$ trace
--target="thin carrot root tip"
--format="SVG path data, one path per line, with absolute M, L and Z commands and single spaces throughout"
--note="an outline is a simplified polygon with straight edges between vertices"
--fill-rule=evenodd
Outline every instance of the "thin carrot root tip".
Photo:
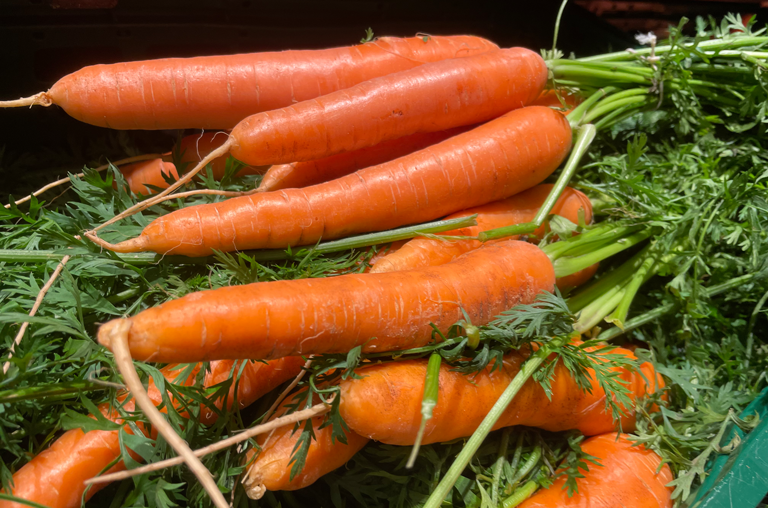
M 124 241 L 117 244 L 113 244 L 105 241 L 98 237 L 96 233 L 92 231 L 84 233 L 84 236 L 97 245 L 105 249 L 120 253 L 129 253 L 142 252 L 148 249 L 147 248 L 149 239 L 145 236 L 141 236 Z
M 108 349 L 112 350 L 112 338 L 113 334 L 117 328 L 121 328 L 123 322 L 130 324 L 130 320 L 126 319 L 115 319 L 106 323 L 99 328 L 98 335 L 98 340 L 99 344 Z
M 0 108 L 25 107 L 29 107 L 37 105 L 47 107 L 53 104 L 53 101 L 47 92 L 41 92 L 29 97 L 6 101 L 0 101 Z
M 262 481 L 261 475 L 257 469 L 258 468 L 250 468 L 246 475 L 243 479 L 243 483 L 245 487 L 247 496 L 253 500 L 259 500 L 264 496 L 267 490 Z

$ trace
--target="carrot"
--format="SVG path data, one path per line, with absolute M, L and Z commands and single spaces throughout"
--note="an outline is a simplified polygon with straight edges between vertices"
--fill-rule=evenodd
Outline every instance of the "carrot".
M 580 445 L 583 451 L 596 457 L 601 465 L 589 464 L 589 468 L 579 469 L 584 477 L 577 480 L 578 491 L 570 498 L 565 487 L 566 475 L 561 476 L 548 488 L 540 491 L 519 506 L 523 508 L 589 508 L 598 506 L 608 508 L 670 508 L 674 505 L 671 496 L 673 488 L 667 486 L 674 478 L 668 465 L 663 463 L 657 454 L 641 445 L 633 446 L 627 434 L 609 433 L 587 439 Z
M 84 481 L 96 476 L 121 455 L 118 431 L 90 431 L 85 433 L 78 428 L 66 432 L 49 447 L 26 464 L 13 475 L 14 488 L 11 493 L 18 497 L 54 508 L 79 508 L 85 488 Z M 237 400 L 243 408 L 297 374 L 303 364 L 302 358 L 285 358 L 267 364 L 248 362 L 237 384 Z M 233 362 L 211 362 L 211 372 L 206 374 L 205 386 L 213 386 L 229 378 Z M 99 406 L 101 413 L 112 421 L 120 421 L 118 412 L 110 407 L 107 402 Z M 173 383 L 175 377 L 182 372 L 176 364 L 160 369 L 166 378 Z M 158 406 L 162 401 L 162 395 L 150 380 L 149 395 Z M 217 414 L 205 409 L 201 415 L 201 421 L 207 424 L 215 421 Z M 107 484 L 94 484 L 85 496 L 87 500 Z M 23 506 L 16 503 L 0 501 L 0 508 L 17 508 Z M 124 470 L 125 466 L 122 460 L 108 470 L 109 473 Z M 231 407 L 234 396 L 234 383 L 228 397 L 228 407 Z M 183 383 L 190 384 L 194 379 L 198 366 Z M 134 404 L 132 400 L 125 404 L 126 411 L 134 411 Z M 127 395 L 123 394 L 118 397 L 121 402 Z M 219 400 L 215 404 L 220 408 L 223 402 Z
M 554 186 L 550 184 L 542 184 L 503 200 L 468 209 L 449 215 L 446 219 L 464 217 L 477 214 L 477 225 L 439 234 L 443 236 L 465 236 L 476 237 L 479 232 L 519 223 L 525 223 L 532 220 Z M 372 265 L 371 273 L 380 273 L 413 269 L 423 267 L 444 264 L 469 251 L 479 248 L 484 244 L 477 240 L 460 240 L 454 241 L 425 238 L 416 238 L 407 242 L 400 248 L 384 256 L 379 257 Z M 579 209 L 583 213 L 587 222 L 591 222 L 592 216 L 591 202 L 584 194 L 571 188 L 566 188 L 551 212 L 560 215 L 575 223 L 579 221 Z M 542 237 L 548 227 L 546 223 L 535 231 L 534 235 Z
M 290 462 L 301 432 L 290 425 L 281 427 L 270 434 L 259 436 L 257 440 L 260 451 L 250 450 L 247 453 L 248 468 L 243 481 L 248 496 L 252 499 L 260 499 L 266 491 L 295 490 L 309 486 L 322 476 L 342 466 L 370 440 L 352 432 L 345 432 L 346 444 L 332 438 L 332 426 L 321 427 L 325 421 L 325 416 L 312 418 L 312 425 L 315 438 L 309 445 L 305 463 L 301 471 L 291 481 L 290 476 L 292 468 Z M 276 413 L 275 418 L 286 413 L 286 404 L 292 403 L 292 399 L 286 399 Z
M 125 166 L 120 169 L 130 189 L 133 193 L 147 196 L 155 192 L 146 186 L 149 185 L 161 188 L 167 188 L 169 185 L 166 180 L 167 176 L 173 179 L 178 179 L 179 177 L 177 170 L 174 164 L 170 162 L 166 162 L 160 158 L 150 160 L 136 163 Z
M 524 242 L 506 241 L 471 252 L 445 265 L 417 270 L 379 274 L 351 274 L 328 278 L 265 282 L 198 292 L 144 311 L 130 318 L 128 337 L 131 354 L 135 359 L 162 362 L 175 361 L 190 362 L 208 359 L 271 359 L 283 357 L 348 351 L 363 344 L 363 351 L 388 351 L 408 348 L 428 343 L 432 336 L 431 322 L 444 333 L 466 314 L 473 324 L 485 324 L 501 312 L 521 303 L 531 303 L 540 292 L 554 290 L 554 269 L 550 260 L 539 248 Z M 113 320 L 101 326 L 98 333 L 100 344 L 110 348 L 110 329 L 121 324 L 122 320 Z
M 188 163 L 187 169 L 195 166 L 208 155 L 213 151 L 221 147 L 228 140 L 228 134 L 220 131 L 218 132 L 210 132 L 190 135 L 182 138 L 177 149 L 181 154 L 181 162 Z M 212 171 L 212 176 L 217 180 L 221 180 L 225 174 L 226 168 L 226 162 L 228 158 L 226 155 L 215 159 L 210 163 Z M 245 165 L 239 172 L 238 175 L 246 175 L 261 174 L 265 172 L 267 168 L 263 167 L 253 167 Z
M 357 372 L 363 378 L 341 381 L 340 414 L 351 430 L 366 437 L 389 444 L 400 445 L 414 445 L 421 419 L 420 411 L 427 366 L 426 360 L 410 360 L 361 367 Z M 551 386 L 552 393 L 549 399 L 541 386 L 532 379 L 527 382 L 495 425 L 494 429 L 517 425 L 525 425 L 552 431 L 576 429 L 587 435 L 596 435 L 613 430 L 617 426 L 605 409 L 605 394 L 591 373 L 592 386 L 590 394 L 582 390 L 561 362 L 556 367 Z M 505 356 L 502 369 L 493 371 L 490 365 L 476 376 L 468 376 L 452 370 L 445 365 L 440 369 L 438 402 L 434 409 L 432 418 L 427 422 L 423 440 L 423 444 L 447 441 L 472 435 L 496 401 L 518 372 L 527 356 L 517 351 Z M 616 368 L 629 390 L 631 399 L 653 392 L 664 383 L 649 362 L 641 365 L 642 373 Z M 621 419 L 622 430 L 634 430 L 635 414 L 629 407 L 625 414 Z M 630 351 L 618 348 L 611 353 L 636 358 Z M 643 374 L 651 384 L 646 384 Z
M 226 251 L 303 245 L 363 232 L 378 231 L 439 218 L 456 211 L 503 199 L 536 185 L 552 173 L 569 152 L 572 133 L 565 117 L 552 109 L 536 106 L 513 111 L 495 120 L 414 153 L 389 162 L 361 170 L 354 174 L 304 189 L 289 189 L 240 197 L 213 204 L 188 207 L 158 218 L 147 226 L 139 237 L 114 245 L 98 240 L 99 245 L 120 252 L 152 251 L 197 256 L 209 255 L 215 250 Z
M 425 63 L 497 50 L 497 45 L 481 38 L 470 36 L 447 37 L 382 38 L 362 45 L 322 50 L 274 52 L 180 59 L 176 58 L 89 66 L 61 78 L 50 90 L 25 99 L 0 102 L 0 107 L 15 107 L 58 104 L 71 116 L 86 123 L 116 129 L 181 129 L 186 128 L 229 129 L 247 116 L 258 112 L 276 109 L 331 93 L 377 77 L 409 69 Z
M 346 152 L 322 159 L 303 162 L 294 162 L 289 164 L 273 165 L 265 174 L 258 189 L 259 193 L 289 188 L 301 188 L 325 182 L 346 175 L 363 168 L 392 160 L 443 140 L 465 131 L 468 127 L 463 127 L 439 132 L 421 133 L 383 142 L 374 146 L 351 152 Z M 560 96 L 572 108 L 580 102 L 576 95 L 562 94 L 558 95 L 554 90 L 545 90 L 531 105 L 561 108 Z
M 392 140 L 385 141 L 373 146 L 350 152 L 346 152 L 325 158 L 306 162 L 296 162 L 289 164 L 273 165 L 265 174 L 257 191 L 261 192 L 273 191 L 290 188 L 301 188 L 329 181 L 349 174 L 363 168 L 383 163 L 411 153 L 444 140 L 470 129 L 467 127 L 460 127 L 444 131 L 419 133 Z

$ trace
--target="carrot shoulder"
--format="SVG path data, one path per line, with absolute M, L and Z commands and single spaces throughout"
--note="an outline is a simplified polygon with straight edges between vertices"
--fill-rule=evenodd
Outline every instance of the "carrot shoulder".
M 673 488 L 666 486 L 674 479 L 668 464 L 661 465 L 662 460 L 654 451 L 646 449 L 643 445 L 633 446 L 626 434 L 608 433 L 585 440 L 581 445 L 583 451 L 596 457 L 601 465 L 589 464 L 589 469 L 579 469 L 584 477 L 577 480 L 578 492 L 571 497 L 565 488 L 566 476 L 561 476 L 548 488 L 540 491 L 521 504 L 519 508 L 588 508 L 596 506 L 595 501 L 599 500 L 599 506 L 630 508 L 670 508 L 674 505 L 671 496 Z
M 566 156 L 571 147 L 571 129 L 565 117 L 549 108 L 536 106 L 513 111 L 493 121 L 411 154 L 326 183 L 302 189 L 289 189 L 234 198 L 218 203 L 185 208 L 156 219 L 136 238 L 111 246 L 116 252 L 135 252 L 144 250 L 198 256 L 211 254 L 215 250 L 229 251 L 313 244 L 321 238 L 327 240 L 365 232 L 385 230 L 404 225 L 428 221 L 461 210 L 506 198 L 538 184 L 552 173 Z
M 198 292 L 144 311 L 129 319 L 131 323 L 128 338 L 132 356 L 138 360 L 192 362 L 207 359 L 272 359 L 280 357 L 348 351 L 360 344 L 365 351 L 389 351 L 427 344 L 432 338 L 431 323 L 444 332 L 463 317 L 462 308 L 474 324 L 485 324 L 500 313 L 520 303 L 531 303 L 541 291 L 552 291 L 554 287 L 554 269 L 548 257 L 537 247 L 524 242 L 507 241 L 471 252 L 445 265 L 418 270 L 380 274 L 352 274 L 328 278 L 265 282 Z M 99 341 L 109 348 L 109 331 L 119 320 L 112 320 L 99 329 Z
M 321 50 L 273 52 L 190 58 L 173 58 L 90 66 L 63 77 L 48 91 L 25 100 L 0 103 L 0 107 L 57 104 L 76 119 L 98 126 L 116 129 L 177 129 L 190 128 L 223 129 L 231 128 L 248 115 L 291 105 L 296 102 L 312 99 L 377 77 L 412 68 L 424 63 L 497 50 L 497 45 L 481 38 L 469 36 L 443 37 L 383 38 L 361 45 Z
M 341 383 L 341 415 L 351 430 L 366 437 L 389 444 L 409 445 L 414 443 L 421 419 L 420 412 L 427 362 L 422 360 L 411 360 L 363 367 L 357 371 L 363 379 L 349 379 Z M 525 425 L 552 431 L 576 429 L 587 435 L 595 435 L 613 430 L 618 425 L 605 410 L 605 394 L 591 373 L 591 393 L 582 391 L 563 364 L 559 363 L 555 368 L 550 401 L 540 385 L 531 379 L 526 383 L 496 424 L 495 429 L 516 425 Z M 493 371 L 490 366 L 476 376 L 466 376 L 443 365 L 440 374 L 438 402 L 426 427 L 423 443 L 442 442 L 472 435 L 496 401 L 518 372 L 526 356 L 516 352 L 505 356 L 502 369 Z M 653 392 L 663 383 L 649 362 L 641 366 L 642 373 L 615 368 L 630 392 L 631 399 Z M 622 430 L 634 430 L 635 418 L 633 408 L 626 408 L 626 414 L 621 419 Z M 612 352 L 635 358 L 629 350 L 616 349 Z M 643 378 L 643 374 L 649 381 L 649 386 Z

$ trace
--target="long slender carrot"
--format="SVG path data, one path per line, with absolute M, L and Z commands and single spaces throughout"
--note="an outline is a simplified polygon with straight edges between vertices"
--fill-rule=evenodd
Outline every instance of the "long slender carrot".
M 292 426 L 284 426 L 267 435 L 260 436 L 257 440 L 260 451 L 251 450 L 247 452 L 247 461 L 251 461 L 256 454 L 256 459 L 249 463 L 243 482 L 248 496 L 252 499 L 260 499 L 266 491 L 295 490 L 309 486 L 322 476 L 342 466 L 370 440 L 352 432 L 345 432 L 346 444 L 332 438 L 332 428 L 328 426 L 321 428 L 326 419 L 325 415 L 311 419 L 315 439 L 310 443 L 304 467 L 291 481 L 291 459 L 301 433 Z M 282 403 L 274 417 L 280 416 L 286 412 L 286 406 L 293 401 L 290 397 Z
M 601 465 L 589 464 L 589 469 L 579 469 L 584 477 L 577 480 L 578 492 L 571 497 L 565 488 L 566 476 L 562 476 L 546 489 L 540 491 L 519 506 L 523 508 L 593 508 L 598 507 L 613 508 L 670 508 L 674 505 L 671 496 L 673 488 L 666 486 L 674 479 L 668 464 L 662 464 L 661 458 L 654 452 L 641 445 L 633 446 L 627 434 L 609 433 L 587 439 L 581 445 L 581 450 L 596 457 Z
M 554 186 L 550 184 L 542 184 L 503 200 L 468 209 L 449 215 L 446 219 L 462 217 L 477 214 L 477 225 L 439 234 L 443 236 L 465 236 L 476 237 L 479 232 L 513 224 L 530 222 Z M 444 264 L 469 251 L 479 248 L 484 244 L 477 240 L 440 240 L 428 238 L 416 238 L 407 242 L 400 248 L 384 256 L 378 258 L 372 265 L 371 273 L 380 273 L 413 269 L 423 267 Z M 592 221 L 592 211 L 591 202 L 583 193 L 567 187 L 553 208 L 552 213 L 560 215 L 578 224 L 580 209 L 588 223 Z M 549 225 L 545 223 L 533 233 L 539 237 L 543 236 Z
M 420 409 L 427 364 L 425 360 L 411 360 L 361 367 L 357 372 L 363 378 L 341 381 L 340 414 L 351 430 L 366 437 L 389 444 L 411 446 L 415 441 L 421 418 Z M 549 400 L 540 384 L 531 379 L 526 383 L 494 427 L 495 429 L 516 425 L 526 425 L 552 431 L 576 429 L 587 435 L 596 435 L 613 430 L 617 426 L 605 409 L 605 394 L 591 373 L 591 394 L 582 390 L 561 362 L 557 364 L 551 386 L 552 393 Z M 432 417 L 427 423 L 422 443 L 442 442 L 471 435 L 517 373 L 527 356 L 515 351 L 505 356 L 502 369 L 493 371 L 490 366 L 475 376 L 468 376 L 443 366 L 440 372 L 438 404 L 434 408 Z M 641 365 L 641 373 L 621 368 L 614 368 L 628 388 L 632 399 L 654 392 L 663 382 L 649 362 Z M 634 411 L 629 407 L 621 420 L 622 430 L 633 430 L 635 423 Z M 618 348 L 612 352 L 635 358 L 631 351 Z M 643 376 L 650 381 L 647 385 Z
M 92 431 L 85 433 L 78 428 L 66 432 L 49 447 L 26 464 L 13 475 L 14 488 L 11 493 L 18 497 L 54 508 L 79 508 L 86 487 L 83 482 L 97 475 L 121 455 L 118 431 Z M 248 362 L 237 384 L 237 399 L 241 407 L 247 406 L 263 395 L 297 374 L 303 364 L 303 359 L 290 357 L 265 363 Z M 229 378 L 232 371 L 233 361 L 211 362 L 211 371 L 206 374 L 205 386 L 213 386 Z M 160 370 L 171 383 L 181 372 L 178 365 L 171 365 Z M 119 422 L 119 414 L 106 403 L 99 406 L 100 412 L 111 420 Z M 151 381 L 147 392 L 158 406 L 162 401 L 162 395 Z M 204 410 L 200 418 L 203 423 L 212 423 L 218 415 L 212 411 Z M 87 500 L 107 484 L 94 484 L 85 496 Z M 0 500 L 0 508 L 19 508 L 24 505 Z M 111 473 L 126 469 L 121 460 L 107 471 Z M 233 382 L 228 399 L 228 408 L 233 404 L 235 386 Z M 184 384 L 192 383 L 199 366 L 190 373 Z M 126 411 L 133 411 L 133 400 L 125 404 Z M 216 404 L 220 408 L 223 402 L 217 399 Z M 127 395 L 121 395 L 118 399 L 123 400 Z M 234 372 L 240 371 L 236 366 Z
M 291 189 L 240 197 L 209 205 L 188 207 L 156 219 L 136 238 L 113 245 L 100 242 L 104 247 L 120 252 L 152 251 L 197 256 L 208 255 L 214 250 L 225 251 L 303 245 L 363 232 L 378 231 L 439 218 L 453 212 L 506 198 L 539 183 L 553 172 L 568 153 L 571 143 L 571 128 L 563 115 L 549 108 L 537 106 L 514 111 L 474 129 L 393 161 L 364 169 L 354 174 L 304 189 Z
M 363 168 L 392 160 L 448 138 L 469 129 L 468 126 L 439 132 L 421 133 L 383 142 L 374 146 L 351 152 L 347 152 L 322 159 L 304 162 L 297 162 L 272 166 L 265 174 L 258 189 L 259 193 L 289 188 L 301 188 L 317 184 L 341 177 Z M 562 108 L 561 96 L 567 105 L 572 107 L 579 102 L 575 95 L 560 94 L 553 90 L 545 90 L 531 105 Z
M 550 260 L 539 248 L 524 242 L 506 241 L 471 252 L 445 265 L 418 270 L 380 274 L 352 274 L 329 278 L 266 282 L 194 293 L 146 310 L 130 318 L 129 344 L 133 358 L 148 361 L 200 361 L 206 359 L 272 359 L 281 357 L 348 351 L 360 344 L 365 351 L 387 351 L 407 348 L 430 342 L 432 334 L 431 323 L 443 331 L 464 317 L 463 310 L 474 324 L 485 324 L 495 316 L 521 302 L 532 302 L 541 291 L 552 291 L 554 287 L 554 269 Z M 98 338 L 102 345 L 110 346 L 109 331 L 121 321 L 113 320 L 101 326 Z
M 190 128 L 223 129 L 232 128 L 245 117 L 258 112 L 276 109 L 331 93 L 377 77 L 413 68 L 421 64 L 497 50 L 497 45 L 481 38 L 470 36 L 433 37 L 383 38 L 361 45 L 322 50 L 274 52 L 180 59 L 176 58 L 89 66 L 62 78 L 49 90 L 24 99 L 0 102 L 0 107 L 15 107 L 57 104 L 73 117 L 94 125 L 116 129 L 173 129 Z
M 467 131 L 470 127 L 459 127 L 444 131 L 419 133 L 392 140 L 385 141 L 373 146 L 320 159 L 304 162 L 297 162 L 272 166 L 265 174 L 258 189 L 259 193 L 291 188 L 301 188 L 326 182 L 349 174 L 360 169 L 390 161 L 442 141 L 460 133 Z

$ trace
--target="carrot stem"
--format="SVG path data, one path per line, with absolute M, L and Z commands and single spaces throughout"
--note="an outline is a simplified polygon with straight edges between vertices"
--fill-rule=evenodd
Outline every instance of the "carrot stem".
M 649 238 L 654 231 L 650 228 L 625 238 L 623 238 L 614 243 L 583 255 L 572 257 L 562 257 L 553 261 L 556 277 L 563 277 L 577 272 L 633 246 Z
M 589 123 L 577 129 L 574 147 L 561 173 L 549 194 L 532 221 L 527 223 L 499 228 L 482 232 L 478 236 L 479 240 L 484 242 L 490 240 L 510 236 L 528 234 L 534 231 L 543 224 L 557 201 L 575 173 L 581 159 L 588 149 L 595 137 L 596 133 L 595 127 Z
M 44 505 L 31 501 L 27 500 L 11 495 L 3 493 L 0 493 L 0 500 L 13 502 L 18 504 L 30 506 L 34 508 L 49 508 Z
M 451 491 L 456 482 L 500 417 L 523 386 L 546 359 L 553 350 L 567 343 L 570 338 L 567 336 L 554 338 L 549 344 L 543 346 L 524 362 L 519 372 L 513 379 L 486 416 L 478 428 L 468 440 L 443 478 L 425 503 L 424 508 L 439 508 L 446 497 Z
M 73 381 L 75 382 L 56 383 L 39 386 L 32 386 L 16 389 L 0 391 L 0 403 L 11 403 L 26 400 L 33 400 L 43 398 L 48 399 L 76 394 L 89 391 L 102 390 L 106 388 L 104 386 L 88 381 Z
M 494 465 L 494 472 L 491 490 L 491 506 L 498 506 L 498 492 L 501 474 L 508 450 L 511 431 L 511 427 L 506 427 L 502 432 L 502 436 L 496 462 Z
M 764 36 L 753 36 L 751 37 L 745 37 L 732 40 L 720 39 L 701 41 L 697 44 L 697 49 L 707 49 L 716 51 L 722 48 L 730 48 L 732 49 L 747 46 L 763 44 L 768 42 L 768 37 Z M 640 57 L 651 55 L 652 48 L 643 48 L 630 51 L 627 50 L 623 51 L 598 55 L 577 59 L 576 62 L 590 62 L 634 60 Z M 657 55 L 669 52 L 676 48 L 684 48 L 689 46 L 676 44 L 677 45 L 670 45 L 656 46 L 653 51 Z
M 407 470 L 412 468 L 418 455 L 427 422 L 432 418 L 434 407 L 438 404 L 439 384 L 439 376 L 442 356 L 438 353 L 433 353 L 429 359 L 426 374 L 421 410 L 422 419 L 420 425 L 413 448 L 406 465 Z
M 16 99 L 17 100 L 0 101 L 0 108 L 29 107 L 36 105 L 47 107 L 53 103 L 47 92 L 41 92 L 32 96 L 24 98 Z
M 636 104 L 640 104 L 648 102 L 647 96 L 633 96 L 627 97 L 617 100 L 608 101 L 608 99 L 612 99 L 612 97 L 607 98 L 605 103 L 601 103 L 586 115 L 584 119 L 585 122 L 591 122 L 603 115 L 611 112 L 624 106 Z

